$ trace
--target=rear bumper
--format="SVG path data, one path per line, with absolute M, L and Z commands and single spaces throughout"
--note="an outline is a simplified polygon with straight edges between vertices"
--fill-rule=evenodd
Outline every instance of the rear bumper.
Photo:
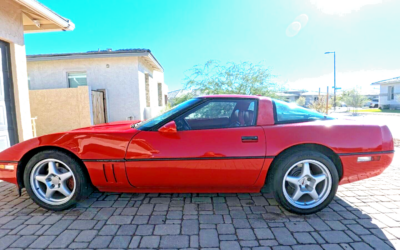
M 18 185 L 17 178 L 17 170 L 18 162 L 0 162 L 0 180 L 1 180 Z M 13 169 L 11 169 L 11 166 L 13 166 Z
M 344 184 L 353 182 L 369 178 L 376 176 L 380 174 L 390 165 L 392 161 L 394 156 L 394 152 L 384 153 L 380 153 L 369 154 L 367 153 L 363 154 L 345 155 L 339 156 L 342 162 L 343 170 L 343 174 L 342 178 L 338 184 Z M 358 157 L 367 157 L 369 156 L 377 157 L 381 156 L 379 160 L 372 161 L 358 162 Z

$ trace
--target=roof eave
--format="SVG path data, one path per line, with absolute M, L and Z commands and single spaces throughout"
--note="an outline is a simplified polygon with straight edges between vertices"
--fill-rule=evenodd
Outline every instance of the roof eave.
M 60 27 L 57 30 L 54 26 L 48 30 L 41 28 L 34 30 L 35 29 L 30 29 L 26 31 L 28 33 L 33 32 L 55 30 L 72 31 L 75 27 L 74 23 L 67 19 L 62 17 L 56 13 L 40 3 L 34 0 L 14 0 L 18 3 L 30 10 L 36 13 L 54 23 L 56 27 Z
M 84 59 L 93 58 L 102 58 L 125 57 L 147 57 L 157 70 L 158 71 L 163 72 L 164 70 L 160 63 L 157 60 L 149 50 L 145 52 L 114 52 L 110 53 L 106 52 L 99 53 L 93 52 L 95 53 L 77 53 L 65 54 L 43 55 L 27 55 L 27 61 L 30 62 L 43 61 L 64 60 Z
M 142 52 L 140 53 L 85 53 L 79 54 L 81 53 L 73 54 L 65 54 L 44 55 L 46 56 L 38 55 L 29 55 L 27 56 L 27 60 L 28 62 L 33 61 L 42 61 L 63 60 L 83 59 L 92 58 L 101 58 L 120 57 L 141 56 L 148 56 L 148 52 Z
M 164 71 L 163 67 L 161 65 L 155 57 L 151 52 L 148 52 L 148 56 L 152 61 L 156 66 L 157 64 L 158 69 L 162 72 Z

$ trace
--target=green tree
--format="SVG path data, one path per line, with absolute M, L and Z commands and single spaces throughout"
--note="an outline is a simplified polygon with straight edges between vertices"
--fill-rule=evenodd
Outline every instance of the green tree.
M 357 108 L 361 108 L 368 100 L 365 96 L 361 95 L 359 91 L 355 88 L 347 91 L 346 91 L 342 98 L 348 107 L 352 107 L 353 109 L 353 113 L 355 113 L 357 112 Z
M 223 65 L 214 60 L 210 60 L 203 65 L 196 65 L 192 68 L 188 70 L 184 82 L 185 89 L 190 90 L 195 90 L 200 93 L 205 94 L 235 94 L 258 95 L 267 96 L 277 98 L 276 92 L 279 90 L 279 85 L 271 81 L 272 77 L 269 69 L 263 63 L 253 64 L 249 62 L 234 63 L 232 62 Z
M 187 94 L 183 94 L 170 100 L 171 106 L 175 106 L 179 104 L 195 97 L 196 96 L 192 93 L 185 93 Z
M 308 108 L 315 110 L 318 112 L 322 113 L 326 113 L 327 111 L 326 102 L 326 98 L 328 97 L 324 96 L 320 95 L 321 96 L 318 96 L 317 100 L 313 101 L 312 103 L 308 105 Z M 331 100 L 328 100 L 328 112 L 331 107 L 332 107 Z
M 302 96 L 300 97 L 296 100 L 296 104 L 299 106 L 303 106 L 301 107 L 305 106 L 306 101 L 305 97 Z

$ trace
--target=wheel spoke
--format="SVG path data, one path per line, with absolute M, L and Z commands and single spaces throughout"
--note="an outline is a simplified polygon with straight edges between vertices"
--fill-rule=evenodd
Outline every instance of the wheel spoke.
M 287 202 L 294 207 L 302 209 L 309 209 L 320 206 L 323 206 L 325 200 L 333 198 L 328 196 L 332 191 L 332 185 L 336 182 L 332 181 L 330 170 L 320 161 L 313 159 L 304 159 L 294 163 L 287 169 L 282 182 L 281 182 L 283 194 Z
M 51 174 L 57 175 L 58 173 L 58 172 L 55 162 L 52 161 L 48 163 L 48 173 Z
M 303 195 L 304 194 L 299 187 L 297 187 L 292 197 L 292 198 L 294 201 L 298 201 Z
M 318 200 L 319 196 L 315 189 L 312 190 L 312 191 L 308 193 L 311 197 L 313 200 Z
M 300 179 L 299 177 L 289 176 L 287 176 L 286 179 L 286 181 L 291 183 L 297 186 Z
M 57 191 L 64 195 L 65 197 L 69 197 L 71 194 L 71 192 L 65 184 L 61 184 L 61 186 Z
M 308 162 L 304 162 L 303 164 L 301 176 L 303 177 L 306 176 L 306 175 L 311 176 L 311 172 L 309 163 Z
M 315 180 L 315 185 L 316 185 L 321 182 L 325 180 L 327 179 L 325 178 L 327 178 L 325 174 L 319 174 L 321 175 L 316 175 L 312 176 Z
M 48 186 L 46 192 L 45 197 L 48 199 L 50 199 L 54 193 L 56 191 L 54 189 L 50 189 Z
M 72 172 L 68 171 L 68 172 L 61 174 L 57 175 L 61 178 L 61 181 L 64 181 L 70 178 L 71 176 L 72 178 Z
M 47 176 L 43 175 L 39 175 L 35 176 L 35 178 L 36 180 L 45 184 L 46 184 L 46 180 Z

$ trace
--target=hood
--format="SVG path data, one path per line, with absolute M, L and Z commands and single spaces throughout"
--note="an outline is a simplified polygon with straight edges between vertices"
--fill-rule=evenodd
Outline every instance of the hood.
M 75 132 L 92 131 L 118 131 L 132 129 L 132 125 L 140 122 L 142 120 L 128 120 L 126 121 L 119 121 L 107 123 L 99 124 L 93 126 L 70 130 Z

